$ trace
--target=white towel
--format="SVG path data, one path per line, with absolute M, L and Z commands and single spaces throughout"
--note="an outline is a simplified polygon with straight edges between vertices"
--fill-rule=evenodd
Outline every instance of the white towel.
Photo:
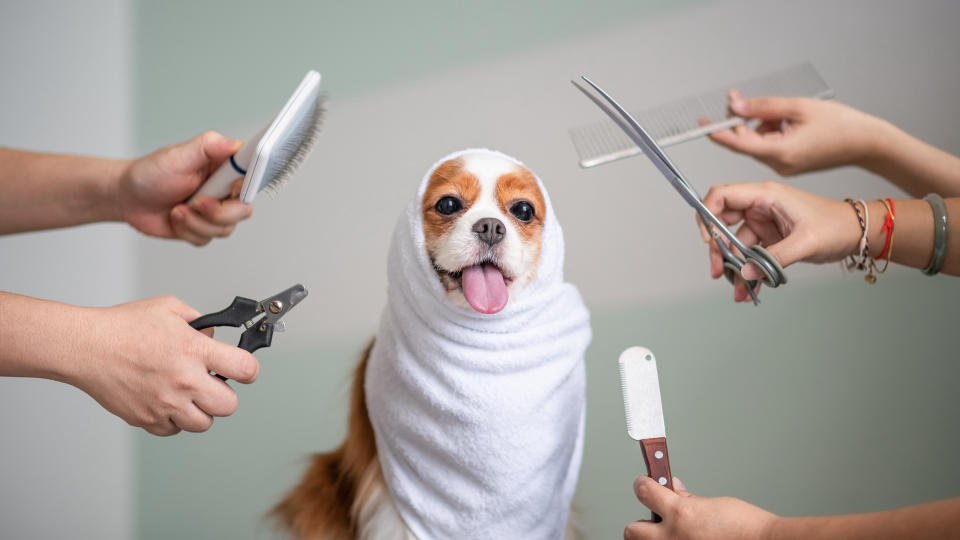
M 431 167 L 397 225 L 388 258 L 388 298 L 366 372 L 366 399 L 375 434 L 380 463 L 390 492 L 406 524 L 421 539 L 483 538 L 496 539 L 563 539 L 582 456 L 585 403 L 585 369 L 582 357 L 591 337 L 589 315 L 575 286 L 563 282 L 563 235 L 541 181 L 537 180 L 546 204 L 540 259 L 536 276 L 501 312 L 489 316 L 444 300 L 445 292 L 426 252 L 421 213 L 421 199 L 433 170 L 445 161 L 473 152 L 495 153 L 520 164 L 519 160 L 488 150 L 467 150 L 446 156 Z

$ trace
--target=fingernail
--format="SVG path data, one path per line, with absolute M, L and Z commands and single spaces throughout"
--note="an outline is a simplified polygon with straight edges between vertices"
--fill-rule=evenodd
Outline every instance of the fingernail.
M 239 140 L 233 140 L 231 141 L 232 147 L 232 151 L 235 152 L 239 150 L 243 145 L 245 141 Z
M 746 101 L 738 90 L 732 88 L 729 92 L 729 105 L 732 111 L 739 115 L 746 115 Z
M 171 216 L 174 220 L 181 221 L 184 219 L 184 211 L 182 206 L 175 206 L 171 212 Z
M 747 262 L 742 269 L 741 273 L 744 278 L 749 281 L 760 279 L 762 275 L 759 269 L 755 267 L 755 264 L 751 262 Z

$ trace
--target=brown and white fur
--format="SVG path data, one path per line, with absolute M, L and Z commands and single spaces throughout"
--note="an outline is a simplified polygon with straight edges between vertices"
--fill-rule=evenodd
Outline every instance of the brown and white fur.
M 511 298 L 521 293 L 537 272 L 545 204 L 535 176 L 528 170 L 502 158 L 486 155 L 468 155 L 442 163 L 430 177 L 421 205 L 426 249 L 450 302 L 466 305 L 468 301 L 462 290 L 463 270 L 475 265 L 492 265 L 502 274 Z M 346 440 L 335 451 L 315 455 L 303 479 L 273 510 L 272 514 L 294 537 L 306 539 L 332 538 L 391 539 L 413 538 L 391 500 L 379 463 L 373 427 L 368 414 L 364 389 L 365 370 L 373 343 L 365 351 L 355 372 Z M 455 212 L 446 212 L 459 206 Z

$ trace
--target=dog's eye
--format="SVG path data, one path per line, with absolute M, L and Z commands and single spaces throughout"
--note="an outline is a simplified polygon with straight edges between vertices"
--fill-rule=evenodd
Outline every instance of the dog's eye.
M 520 201 L 513 205 L 510 209 L 511 214 L 517 219 L 522 222 L 528 222 L 532 220 L 535 214 L 533 206 L 529 203 L 525 201 Z
M 459 212 L 462 208 L 462 204 L 460 200 L 451 196 L 445 196 L 438 201 L 435 206 L 435 210 L 442 215 L 451 215 Z

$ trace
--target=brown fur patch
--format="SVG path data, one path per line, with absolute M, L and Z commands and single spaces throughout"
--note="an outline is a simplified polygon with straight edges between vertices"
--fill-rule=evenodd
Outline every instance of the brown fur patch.
M 332 452 L 315 455 L 309 468 L 302 480 L 291 492 L 272 509 L 270 515 L 295 538 L 347 539 L 356 537 L 358 528 L 357 515 L 362 504 L 369 496 L 372 484 L 376 482 L 383 483 L 377 458 L 375 438 L 365 402 L 364 382 L 366 365 L 373 346 L 372 340 L 355 371 L 351 397 L 351 406 L 347 435 L 343 444 Z
M 421 206 L 426 248 L 432 261 L 436 244 L 454 225 L 458 217 L 472 206 L 480 194 L 480 184 L 476 176 L 464 170 L 464 161 L 461 157 L 443 163 L 433 172 L 424 193 Z M 446 196 L 453 196 L 459 198 L 463 205 L 463 209 L 458 213 L 447 216 L 439 214 L 434 208 L 438 201 Z
M 497 201 L 503 213 L 512 219 L 526 249 L 530 251 L 535 259 L 539 257 L 543 227 L 546 209 L 545 200 L 534 175 L 527 169 L 518 166 L 515 172 L 508 173 L 500 176 L 497 181 L 496 194 Z M 528 222 L 523 222 L 515 218 L 510 212 L 510 207 L 518 201 L 526 201 L 534 207 L 534 218 Z M 536 267 L 531 273 L 531 280 L 536 271 Z

